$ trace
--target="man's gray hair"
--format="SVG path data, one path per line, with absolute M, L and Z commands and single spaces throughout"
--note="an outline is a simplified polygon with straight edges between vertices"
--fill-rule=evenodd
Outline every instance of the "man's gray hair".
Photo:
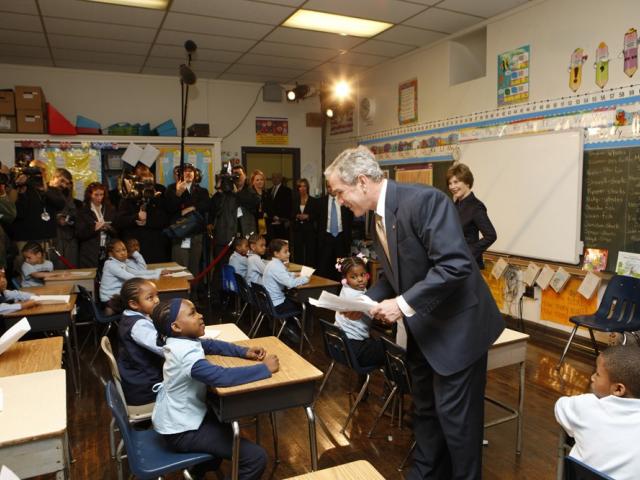
M 371 179 L 373 182 L 378 183 L 383 180 L 383 173 L 373 153 L 366 147 L 362 146 L 356 148 L 346 149 L 336 157 L 334 161 L 326 168 L 324 175 L 328 178 L 331 174 L 336 173 L 339 177 L 341 181 L 349 185 L 355 185 L 357 180 L 358 176 L 363 175 Z

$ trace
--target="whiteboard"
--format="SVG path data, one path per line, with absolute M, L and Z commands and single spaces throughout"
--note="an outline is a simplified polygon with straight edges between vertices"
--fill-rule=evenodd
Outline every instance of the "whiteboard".
M 577 264 L 582 250 L 580 233 L 582 186 L 583 144 L 583 131 L 567 131 L 563 132 L 530 135 L 475 142 L 461 145 L 460 161 L 468 165 L 474 176 L 473 192 L 486 205 L 489 216 L 497 232 L 497 240 L 489 249 L 496 252 L 545 260 Z

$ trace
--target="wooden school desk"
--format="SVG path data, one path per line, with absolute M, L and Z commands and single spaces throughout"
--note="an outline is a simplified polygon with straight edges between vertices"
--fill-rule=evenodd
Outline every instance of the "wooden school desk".
M 76 269 L 54 270 L 53 273 L 60 274 L 57 277 L 44 279 L 45 285 L 48 286 L 60 286 L 60 285 L 73 287 L 73 292 L 78 293 L 77 285 L 80 285 L 90 292 L 95 298 L 94 291 L 95 280 L 97 269 L 95 268 L 85 268 L 81 269 Z
M 293 477 L 290 477 L 286 480 L 375 480 L 384 480 L 384 478 L 368 461 L 360 460 L 341 465 Z
M 63 339 L 59 336 L 42 339 L 19 341 L 1 355 L 0 356 L 0 377 L 4 377 L 14 375 L 19 375 L 43 371 L 61 369 Z
M 299 407 L 303 407 L 307 416 L 312 470 L 317 470 L 317 446 L 313 405 L 316 380 L 322 379 L 323 373 L 275 337 L 265 337 L 236 342 L 241 346 L 263 346 L 268 353 L 277 355 L 280 361 L 280 370 L 267 379 L 232 387 L 212 388 L 214 394 L 211 404 L 220 422 L 231 422 L 233 431 L 232 479 L 237 480 L 240 434 L 239 420 L 243 417 L 251 417 L 263 413 L 271 413 L 281 410 Z M 224 367 L 235 367 L 255 364 L 255 361 L 233 357 L 212 355 L 206 357 L 209 361 Z
M 76 393 L 79 393 L 79 378 L 77 373 L 79 369 L 79 357 L 77 335 L 73 314 L 76 301 L 76 294 L 70 294 L 73 287 L 69 285 L 47 285 L 40 287 L 29 287 L 21 289 L 38 295 L 70 295 L 70 301 L 65 304 L 44 304 L 14 312 L 7 313 L 3 315 L 5 327 L 9 328 L 19 321 L 22 317 L 27 317 L 32 332 L 57 331 L 63 336 L 69 361 L 68 365 Z
M 0 388 L 3 393 L 4 406 L 0 414 L 0 465 L 5 464 L 20 478 L 27 478 L 49 473 L 60 472 L 63 478 L 69 478 L 69 451 L 67 431 L 66 378 L 64 370 L 58 369 L 46 371 L 0 378 Z
M 487 401 L 509 412 L 509 415 L 494 420 L 490 422 L 485 423 L 485 429 L 494 426 L 513 420 L 517 420 L 516 449 L 516 453 L 520 455 L 522 447 L 522 427 L 524 398 L 525 376 L 525 365 L 527 341 L 530 335 L 506 328 L 491 347 L 488 353 L 487 370 L 495 369 L 511 365 L 519 364 L 519 379 L 518 402 L 517 409 L 489 397 L 484 397 Z
M 190 286 L 189 281 L 190 277 L 175 277 L 163 276 L 158 279 L 150 280 L 155 283 L 157 288 L 159 297 L 161 301 L 173 298 L 188 298 Z
M 339 294 L 341 283 L 327 278 L 315 275 L 311 275 L 309 283 L 296 287 L 295 298 L 302 303 L 303 309 L 303 319 L 302 319 L 305 329 L 309 334 L 313 334 L 314 330 L 315 318 L 309 319 L 308 312 L 309 309 L 307 304 L 309 298 L 318 298 L 323 290 L 326 290 L 331 293 Z

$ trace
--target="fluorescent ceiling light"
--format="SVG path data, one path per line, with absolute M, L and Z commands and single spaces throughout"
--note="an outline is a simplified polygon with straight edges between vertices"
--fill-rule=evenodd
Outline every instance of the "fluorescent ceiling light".
M 110 4 L 126 6 L 153 9 L 166 10 L 168 4 L 168 0 L 87 0 L 96 3 L 106 3 Z
M 393 24 L 389 23 L 363 19 L 359 18 L 300 9 L 285 22 L 282 26 L 296 28 L 361 37 L 371 37 L 393 26 Z

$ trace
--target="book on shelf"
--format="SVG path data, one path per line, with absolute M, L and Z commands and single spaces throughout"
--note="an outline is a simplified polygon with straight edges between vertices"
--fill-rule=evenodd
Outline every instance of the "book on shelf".
M 491 274 L 496 280 L 500 279 L 509 265 L 507 261 L 503 258 L 499 258 L 494 265 L 492 269 Z
M 557 292 L 555 293 L 560 293 L 560 292 L 568 281 L 570 277 L 570 275 L 564 268 L 560 267 L 554 274 L 550 282 L 550 286 Z
M 530 262 L 526 270 L 524 271 L 523 278 L 524 283 L 528 286 L 533 286 L 534 283 L 541 269 L 541 267 L 533 262 Z
M 601 282 L 601 278 L 594 273 L 588 272 L 579 287 L 577 292 L 587 299 L 590 299 L 597 290 Z
M 591 272 L 597 272 L 606 270 L 607 263 L 608 257 L 608 250 L 601 248 L 585 248 L 583 255 L 582 268 L 583 270 Z
M 545 264 L 537 278 L 535 283 L 543 290 L 544 290 L 548 287 L 551 280 L 555 272 L 550 266 Z

